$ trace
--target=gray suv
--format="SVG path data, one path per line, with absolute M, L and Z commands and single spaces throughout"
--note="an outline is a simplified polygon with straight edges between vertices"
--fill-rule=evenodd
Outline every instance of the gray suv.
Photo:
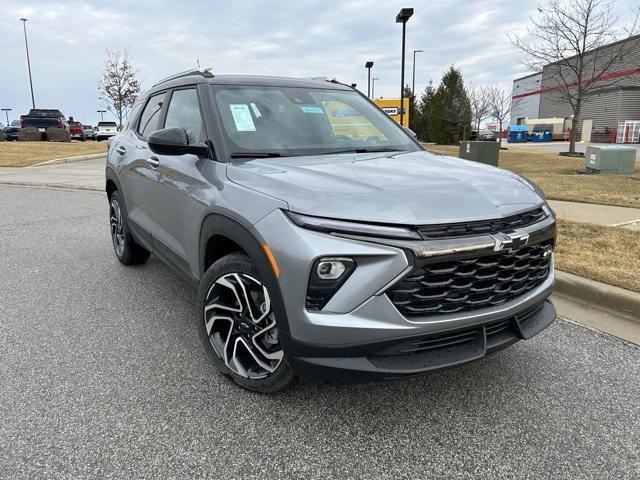
M 245 388 L 263 392 L 279 391 L 297 378 L 313 382 L 366 381 L 414 375 L 474 360 L 540 332 L 555 320 L 555 309 L 548 299 L 554 282 L 555 218 L 538 186 L 512 173 L 481 164 L 429 153 L 409 134 L 360 92 L 336 82 L 253 76 L 215 76 L 206 70 L 181 73 L 158 83 L 138 100 L 127 125 L 110 143 L 106 171 L 111 234 L 117 260 L 126 265 L 143 263 L 152 253 L 198 287 L 199 330 L 211 359 L 218 370 Z

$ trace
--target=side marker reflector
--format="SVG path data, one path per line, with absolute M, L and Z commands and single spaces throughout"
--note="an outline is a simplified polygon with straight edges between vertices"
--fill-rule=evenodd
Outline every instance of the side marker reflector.
M 268 258 L 274 272 L 277 278 L 279 278 L 280 274 L 280 270 L 278 265 L 272 252 L 268 244 L 263 244 L 263 249 Z

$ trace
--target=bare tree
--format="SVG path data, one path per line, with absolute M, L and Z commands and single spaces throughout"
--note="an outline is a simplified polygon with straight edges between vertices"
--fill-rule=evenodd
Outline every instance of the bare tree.
M 618 27 L 618 17 L 613 15 L 612 10 L 616 0 L 547 0 L 538 7 L 538 17 L 528 26 L 528 35 L 521 37 L 515 36 L 511 43 L 525 55 L 525 65 L 532 70 L 540 70 L 547 65 L 544 75 L 552 81 L 551 91 L 557 94 L 559 101 L 569 105 L 573 113 L 570 140 L 570 152 L 575 153 L 576 130 L 578 119 L 586 96 L 596 94 L 610 87 L 621 79 L 613 79 L 608 76 L 615 64 L 621 63 L 630 51 L 630 46 L 623 42 L 611 46 L 605 49 L 597 48 L 624 38 L 628 38 L 636 32 L 638 12 L 636 12 L 629 28 L 622 30 Z
M 487 92 L 489 107 L 489 114 L 499 122 L 499 145 L 501 146 L 502 139 L 503 125 L 510 113 L 511 107 L 511 92 L 508 90 L 495 84 L 494 84 L 487 87 Z
M 465 88 L 468 96 L 471 107 L 472 125 L 475 130 L 479 132 L 481 121 L 488 117 L 490 113 L 489 103 L 489 91 L 487 87 L 478 85 L 473 82 L 468 82 Z
M 124 118 L 125 118 L 140 92 L 140 85 L 135 75 L 136 73 L 132 67 L 128 59 L 128 53 L 126 49 L 124 52 L 115 52 L 107 51 L 107 54 L 104 65 L 104 71 L 98 85 L 102 100 L 107 110 L 111 112 L 118 118 L 119 128 L 122 128 Z

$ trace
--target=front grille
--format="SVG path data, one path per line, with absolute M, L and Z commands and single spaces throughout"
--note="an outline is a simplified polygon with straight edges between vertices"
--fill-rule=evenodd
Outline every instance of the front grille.
M 511 253 L 505 251 L 480 257 L 427 264 L 416 268 L 387 291 L 387 295 L 402 314 L 409 317 L 459 312 L 498 305 L 508 301 L 531 290 L 540 284 L 548 277 L 551 267 L 551 252 L 553 248 L 553 238 L 537 244 L 524 247 Z
M 435 239 L 478 235 L 492 233 L 505 232 L 524 227 L 537 223 L 545 218 L 546 214 L 542 208 L 532 210 L 500 219 L 466 222 L 460 223 L 429 225 L 418 226 L 418 230 L 424 239 Z

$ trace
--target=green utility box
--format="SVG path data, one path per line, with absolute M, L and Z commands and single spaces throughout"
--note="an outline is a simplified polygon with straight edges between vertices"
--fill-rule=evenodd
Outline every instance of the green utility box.
M 595 146 L 589 145 L 586 150 L 585 155 L 585 170 L 600 173 L 609 173 L 630 174 L 634 172 L 636 151 L 635 147 L 615 146 Z
M 499 143 L 494 141 L 463 141 L 465 142 L 460 142 L 459 157 L 464 159 L 471 160 L 494 166 L 498 166 L 499 148 Z

